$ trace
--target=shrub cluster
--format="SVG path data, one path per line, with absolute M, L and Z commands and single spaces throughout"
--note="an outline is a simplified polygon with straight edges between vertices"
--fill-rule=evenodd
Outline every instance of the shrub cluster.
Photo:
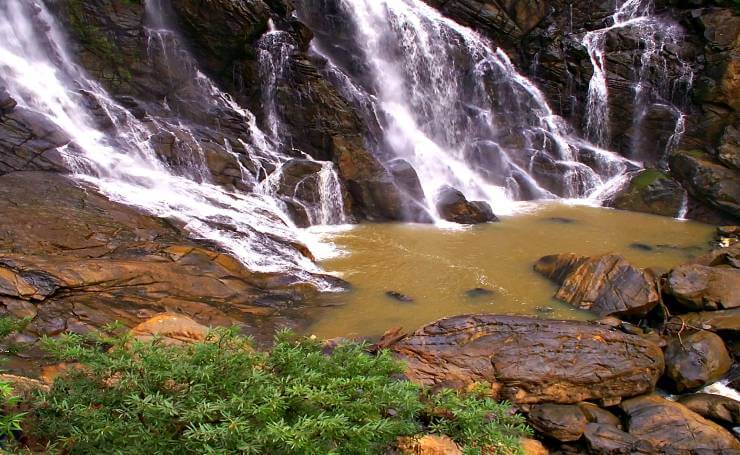
M 327 353 L 319 342 L 286 333 L 279 334 L 270 352 L 255 351 L 248 340 L 230 330 L 214 330 L 204 342 L 170 347 L 161 342 L 143 343 L 123 337 L 65 335 L 56 340 L 46 340 L 47 349 L 60 359 L 79 361 L 84 366 L 56 379 L 50 391 L 41 395 L 32 416 L 23 424 L 30 439 L 42 439 L 52 453 L 93 454 L 109 453 L 132 454 L 363 454 L 384 453 L 398 437 L 430 433 L 446 433 L 465 448 L 466 453 L 482 453 L 483 446 L 497 449 L 496 453 L 518 453 L 520 437 L 530 434 L 521 417 L 513 414 L 509 405 L 498 403 L 477 392 L 462 395 L 451 391 L 434 394 L 400 378 L 403 366 L 387 352 L 369 356 L 362 344 L 346 343 Z

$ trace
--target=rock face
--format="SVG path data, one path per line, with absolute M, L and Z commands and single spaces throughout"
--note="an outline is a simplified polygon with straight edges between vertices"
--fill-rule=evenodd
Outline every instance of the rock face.
M 633 177 L 627 186 L 610 202 L 611 206 L 620 209 L 672 217 L 676 217 L 685 203 L 686 193 L 679 183 L 658 170 L 645 170 Z
M 672 270 L 665 279 L 664 292 L 674 298 L 676 303 L 685 310 L 692 311 L 727 309 L 740 307 L 740 270 L 731 268 L 711 267 L 695 264 L 687 264 Z
M 674 389 L 680 392 L 697 389 L 721 378 L 729 371 L 732 364 L 732 360 L 721 338 L 717 335 L 708 331 L 699 331 L 685 336 L 673 338 L 668 344 L 665 352 L 666 376 L 672 383 Z
M 153 315 L 170 310 L 186 315 L 206 325 L 230 325 L 238 323 L 266 335 L 273 327 L 270 316 L 290 307 L 290 303 L 314 292 L 299 279 L 288 275 L 254 273 L 230 256 L 210 245 L 188 239 L 186 233 L 171 223 L 139 213 L 134 209 L 111 202 L 89 189 L 79 187 L 66 177 L 47 173 L 16 173 L 0 177 L 0 288 L 0 301 L 8 312 L 33 306 L 36 316 L 27 331 L 39 335 L 55 335 L 65 330 L 83 332 L 117 320 L 132 326 Z
M 620 256 L 610 255 L 591 257 L 582 257 L 570 254 L 563 254 L 542 257 L 534 266 L 535 270 L 561 285 L 555 297 L 576 307 L 593 311 L 600 316 L 643 317 L 659 303 L 660 297 L 654 277 L 650 274 L 633 266 Z
M 688 189 L 693 196 L 718 209 L 736 218 L 740 218 L 740 171 L 728 168 L 719 163 L 709 155 L 700 151 L 682 151 L 673 155 L 670 162 L 671 168 L 681 181 L 685 183 Z
M 446 187 L 441 189 L 437 197 L 436 207 L 439 214 L 445 220 L 461 224 L 478 224 L 495 221 L 499 220 L 493 213 L 489 204 L 481 201 L 468 201 L 465 197 L 462 192 L 450 187 Z
M 623 402 L 621 406 L 628 418 L 627 428 L 630 435 L 649 442 L 655 447 L 657 453 L 730 453 L 740 450 L 740 442 L 729 432 L 720 426 L 707 420 L 680 404 L 655 396 L 651 395 L 634 398 Z
M 523 317 L 484 315 L 469 315 L 443 319 L 425 327 L 390 347 L 400 358 L 408 363 L 407 375 L 412 381 L 431 386 L 444 386 L 463 388 L 475 382 L 490 382 L 499 396 L 517 403 L 575 403 L 585 400 L 601 400 L 609 402 L 651 391 L 663 370 L 663 354 L 658 346 L 638 336 L 626 334 L 611 328 L 591 323 L 541 320 Z

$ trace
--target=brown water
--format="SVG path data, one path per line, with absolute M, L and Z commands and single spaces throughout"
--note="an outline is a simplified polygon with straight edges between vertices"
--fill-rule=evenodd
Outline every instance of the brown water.
M 337 272 L 355 288 L 352 292 L 322 300 L 309 333 L 322 337 L 377 335 L 394 326 L 414 329 L 442 317 L 475 312 L 538 315 L 542 317 L 562 319 L 589 319 L 590 313 L 574 309 L 553 299 L 556 286 L 532 270 L 533 263 L 543 255 L 570 252 L 586 255 L 614 252 L 622 255 L 639 267 L 671 268 L 708 250 L 713 231 L 710 226 L 663 217 L 591 207 L 551 204 L 541 206 L 528 213 L 505 218 L 499 223 L 471 227 L 446 229 L 432 226 L 395 224 L 366 224 L 326 236 L 345 254 L 322 262 L 324 269 Z M 415 300 L 407 303 L 386 296 L 387 291 L 399 292 Z M 465 292 L 477 288 L 489 289 L 493 294 L 470 296 Z

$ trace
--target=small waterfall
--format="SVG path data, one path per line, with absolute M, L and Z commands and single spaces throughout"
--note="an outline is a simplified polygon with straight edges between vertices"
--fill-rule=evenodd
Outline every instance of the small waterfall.
M 0 81 L 21 106 L 44 115 L 68 134 L 72 141 L 63 150 L 78 179 L 92 184 L 112 200 L 138 207 L 154 215 L 179 221 L 195 236 L 213 241 L 227 249 L 253 271 L 290 273 L 321 288 L 328 288 L 328 284 L 315 274 L 320 272 L 314 263 L 294 248 L 303 235 L 282 212 L 279 201 L 259 188 L 257 172 L 246 172 L 242 179 L 247 187 L 257 185 L 255 191 L 248 193 L 227 190 L 211 182 L 209 174 L 195 179 L 193 172 L 186 172 L 161 160 L 152 146 L 152 137 L 163 129 L 179 138 L 188 127 L 173 122 L 166 116 L 145 124 L 119 105 L 78 67 L 66 50 L 64 40 L 53 18 L 39 1 L 5 0 L 0 7 Z M 244 134 L 238 141 L 239 153 L 253 160 L 272 160 L 267 138 L 257 127 L 254 116 L 238 105 L 200 73 L 196 72 L 195 84 L 202 90 L 197 95 L 238 117 Z M 99 130 L 84 107 L 80 95 L 83 91 L 94 98 L 114 123 L 110 133 Z M 230 144 L 223 145 L 230 153 L 236 153 Z M 165 38 L 165 34 L 157 32 L 151 38 Z
M 624 171 L 625 165 L 619 157 L 575 137 L 565 121 L 553 113 L 539 89 L 515 69 L 507 55 L 475 32 L 446 18 L 420 0 L 339 0 L 339 18 L 329 19 L 335 11 L 321 11 L 327 4 L 321 0 L 308 0 L 299 7 L 300 17 L 316 30 L 340 30 L 330 34 L 317 34 L 315 49 L 330 60 L 329 71 L 333 80 L 368 119 L 377 116 L 382 129 L 379 156 L 401 157 L 410 162 L 417 171 L 427 198 L 432 198 L 443 185 L 455 186 L 469 197 L 489 201 L 498 213 L 510 212 L 513 201 L 562 197 L 583 198 L 598 190 L 606 181 Z M 345 40 L 338 44 L 333 35 Z
M 653 0 L 623 0 L 611 18 L 612 25 L 602 29 L 587 32 L 581 41 L 588 51 L 594 72 L 589 84 L 587 103 L 585 115 L 585 131 L 590 140 L 602 147 L 609 147 L 613 139 L 610 127 L 610 115 L 606 52 L 607 35 L 616 30 L 629 30 L 641 45 L 639 62 L 633 62 L 637 69 L 633 78 L 634 118 L 633 123 L 634 133 L 630 145 L 632 158 L 645 158 L 640 149 L 654 148 L 656 143 L 641 144 L 644 124 L 652 108 L 665 109 L 676 121 L 675 133 L 668 139 L 663 152 L 659 153 L 658 164 L 665 166 L 666 155 L 679 143 L 684 130 L 684 117 L 680 107 L 686 103 L 693 79 L 693 73 L 689 64 L 681 60 L 680 56 L 668 54 L 675 52 L 684 34 L 678 25 L 654 16 Z M 678 62 L 679 74 L 674 76 L 669 73 L 669 58 L 673 58 Z

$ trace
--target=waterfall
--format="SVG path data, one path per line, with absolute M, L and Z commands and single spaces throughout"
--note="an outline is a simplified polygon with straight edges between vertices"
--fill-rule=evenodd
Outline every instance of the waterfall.
M 382 130 L 377 156 L 400 157 L 410 162 L 418 173 L 427 199 L 432 199 L 443 185 L 454 186 L 470 197 L 489 201 L 497 213 L 511 212 L 515 200 L 565 198 L 586 198 L 612 178 L 624 172 L 626 166 L 620 157 L 575 136 L 564 120 L 552 112 L 539 88 L 516 70 L 506 54 L 477 33 L 450 20 L 420 0 L 307 0 L 299 6 L 299 16 L 315 30 L 327 30 L 316 34 L 314 49 L 328 59 L 330 77 L 368 120 L 376 116 Z
M 218 243 L 254 271 L 291 273 L 324 289 L 329 286 L 317 274 L 320 269 L 294 247 L 304 236 L 282 211 L 279 201 L 262 188 L 258 173 L 243 168 L 243 186 L 255 189 L 249 193 L 228 189 L 212 182 L 212 177 L 206 169 L 191 169 L 198 160 L 173 165 L 162 161 L 152 145 L 152 137 L 163 130 L 178 137 L 191 133 L 190 126 L 164 115 L 144 124 L 115 101 L 105 90 L 82 71 L 67 52 L 63 36 L 42 2 L 30 0 L 5 0 L 0 7 L 0 81 L 21 107 L 40 113 L 64 131 L 72 140 L 62 151 L 76 179 L 93 185 L 111 200 L 138 207 L 152 215 L 177 220 L 194 236 Z M 211 104 L 207 107 L 222 109 L 237 117 L 244 133 L 236 144 L 224 143 L 220 145 L 229 153 L 236 153 L 234 147 L 240 148 L 238 155 L 253 160 L 276 161 L 265 135 L 257 128 L 254 116 L 236 103 L 193 67 L 193 82 L 200 90 L 198 95 Z M 82 91 L 92 96 L 113 121 L 113 127 L 104 131 L 98 129 L 81 101 Z M 161 30 L 151 33 L 151 41 L 173 44 L 172 36 Z M 165 115 L 168 103 L 163 103 Z
M 661 108 L 669 111 L 675 121 L 674 133 L 667 141 L 656 162 L 664 168 L 667 155 L 679 143 L 684 130 L 684 117 L 680 106 L 685 104 L 693 79 L 692 68 L 677 55 L 673 56 L 678 62 L 679 74 L 675 77 L 668 73 L 668 53 L 674 52 L 684 34 L 678 25 L 655 16 L 652 0 L 627 0 L 620 3 L 610 19 L 612 24 L 608 27 L 585 33 L 582 43 L 587 49 L 594 71 L 589 85 L 585 119 L 586 134 L 595 143 L 602 147 L 608 147 L 612 142 L 607 63 L 606 54 L 607 35 L 617 30 L 630 30 L 642 46 L 639 61 L 634 64 L 637 69 L 633 78 L 633 127 L 635 131 L 630 144 L 632 158 L 643 158 L 640 149 L 656 147 L 653 143 L 644 145 L 640 143 L 643 125 L 652 108 Z

